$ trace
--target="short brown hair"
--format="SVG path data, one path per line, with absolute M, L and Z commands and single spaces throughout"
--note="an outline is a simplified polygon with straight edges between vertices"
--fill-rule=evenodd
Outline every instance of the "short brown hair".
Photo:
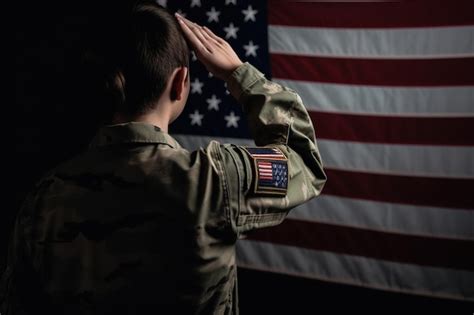
M 94 39 L 90 48 L 84 56 L 89 68 L 95 68 L 92 72 L 100 77 L 105 94 L 105 105 L 113 110 L 130 115 L 143 114 L 150 110 L 154 102 L 160 97 L 164 90 L 168 79 L 174 69 L 181 66 L 189 67 L 189 61 L 190 51 L 176 18 L 161 6 L 151 1 L 139 1 L 119 10 L 115 7 L 115 13 L 108 12 L 109 17 L 103 15 L 98 28 L 92 29 L 91 35 Z

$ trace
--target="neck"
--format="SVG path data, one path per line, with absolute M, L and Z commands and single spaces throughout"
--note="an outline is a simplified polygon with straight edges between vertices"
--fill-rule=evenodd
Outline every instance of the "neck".
M 158 127 L 164 132 L 168 133 L 168 127 L 170 119 L 169 119 L 168 115 L 164 115 L 156 112 L 155 111 L 148 114 L 137 116 L 133 119 L 133 121 L 142 122 L 148 123 Z
M 132 121 L 137 122 L 142 122 L 146 123 L 151 124 L 160 128 L 164 132 L 168 133 L 168 127 L 170 120 L 169 114 L 164 112 L 160 112 L 155 110 L 146 114 L 136 115 L 138 116 L 129 117 L 121 113 L 117 113 L 114 115 L 113 122 L 115 124 L 130 122 Z

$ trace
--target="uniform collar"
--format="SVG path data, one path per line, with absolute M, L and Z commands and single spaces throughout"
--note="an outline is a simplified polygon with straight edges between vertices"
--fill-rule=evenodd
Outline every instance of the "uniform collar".
M 168 134 L 164 132 L 158 127 L 151 124 L 140 122 L 129 122 L 127 123 L 108 125 L 101 127 L 91 142 L 90 147 L 106 146 L 108 145 L 130 143 L 158 143 L 165 144 L 173 148 L 180 148 L 179 143 L 172 137 Z

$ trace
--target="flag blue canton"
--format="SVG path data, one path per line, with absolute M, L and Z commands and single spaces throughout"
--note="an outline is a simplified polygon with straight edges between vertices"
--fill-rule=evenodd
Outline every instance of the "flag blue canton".
M 171 12 L 177 12 L 195 22 L 206 26 L 219 36 L 228 41 L 243 62 L 248 61 L 270 78 L 270 68 L 268 54 L 267 24 L 266 1 L 233 0 L 217 1 L 204 1 L 198 0 L 174 1 L 158 0 L 157 3 L 163 5 Z M 229 93 L 223 81 L 212 76 L 206 69 L 195 57 L 193 52 L 190 57 L 191 88 L 187 104 L 182 114 L 170 127 L 170 133 L 177 134 L 240 138 L 250 138 L 246 119 L 242 111 L 241 106 Z

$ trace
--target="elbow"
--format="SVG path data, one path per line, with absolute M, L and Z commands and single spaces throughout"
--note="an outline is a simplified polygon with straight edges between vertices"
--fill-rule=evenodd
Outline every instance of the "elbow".
M 327 177 L 325 173 L 322 168 L 321 168 L 317 174 L 313 174 L 315 175 L 312 186 L 313 186 L 314 193 L 314 197 L 319 196 L 321 193 L 327 181 Z
M 312 176 L 311 185 L 313 189 L 314 197 L 319 196 L 321 193 L 327 181 L 327 176 L 323 168 L 323 165 L 320 156 L 316 153 L 313 160 L 312 167 L 310 167 L 311 172 Z

